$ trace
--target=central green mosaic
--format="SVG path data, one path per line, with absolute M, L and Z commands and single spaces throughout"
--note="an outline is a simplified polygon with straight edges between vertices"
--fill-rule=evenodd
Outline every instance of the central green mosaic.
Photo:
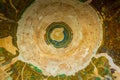
M 47 27 L 45 36 L 45 40 L 47 44 L 51 44 L 56 48 L 63 48 L 67 47 L 70 42 L 72 41 L 73 35 L 71 28 L 65 23 L 63 22 L 55 22 L 51 24 Z

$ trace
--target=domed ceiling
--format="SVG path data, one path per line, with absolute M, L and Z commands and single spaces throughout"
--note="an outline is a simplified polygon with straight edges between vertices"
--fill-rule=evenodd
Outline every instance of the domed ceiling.
M 119 29 L 120 21 L 120 0 L 0 0 L 0 80 L 120 80 L 120 27 Z

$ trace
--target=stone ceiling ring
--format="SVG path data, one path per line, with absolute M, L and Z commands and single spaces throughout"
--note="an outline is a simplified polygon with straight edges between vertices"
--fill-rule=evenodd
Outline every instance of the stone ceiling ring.
M 103 38 L 103 33 L 102 24 L 100 19 L 96 11 L 88 4 L 84 4 L 76 0 L 71 1 L 69 0 L 60 0 L 62 1 L 55 0 L 49 1 L 51 0 L 36 0 L 31 6 L 27 8 L 27 10 L 23 13 L 22 17 L 19 21 L 18 23 L 17 38 L 17 42 L 20 54 L 18 58 L 23 61 L 32 64 L 36 66 L 43 71 L 43 74 L 48 76 L 53 75 L 53 76 L 61 74 L 72 75 L 76 73 L 78 71 L 86 67 L 89 63 L 91 59 L 96 53 L 102 42 Z

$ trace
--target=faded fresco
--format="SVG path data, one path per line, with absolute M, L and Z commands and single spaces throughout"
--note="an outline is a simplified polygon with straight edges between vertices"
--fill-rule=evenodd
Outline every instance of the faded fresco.
M 0 0 L 0 80 L 120 80 L 120 27 L 120 0 Z

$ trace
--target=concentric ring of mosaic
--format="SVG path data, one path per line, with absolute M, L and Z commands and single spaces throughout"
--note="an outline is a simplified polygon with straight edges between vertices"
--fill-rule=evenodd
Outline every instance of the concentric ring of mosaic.
M 17 33 L 17 41 L 19 49 L 20 55 L 19 54 L 19 59 L 23 61 L 34 65 L 41 69 L 45 75 L 55 75 L 62 74 L 71 75 L 80 70 L 84 68 L 89 64 L 90 60 L 95 54 L 97 50 L 101 44 L 102 40 L 102 27 L 101 22 L 98 16 L 96 11 L 88 4 L 84 4 L 79 2 L 79 0 L 60 0 L 62 1 L 54 0 L 36 0 L 24 13 L 21 19 L 20 19 L 18 28 Z M 63 22 L 69 25 L 73 33 L 73 37 L 72 40 L 66 48 L 56 48 L 52 45 L 48 45 L 45 40 L 44 36 L 46 33 L 46 29 L 52 22 Z

